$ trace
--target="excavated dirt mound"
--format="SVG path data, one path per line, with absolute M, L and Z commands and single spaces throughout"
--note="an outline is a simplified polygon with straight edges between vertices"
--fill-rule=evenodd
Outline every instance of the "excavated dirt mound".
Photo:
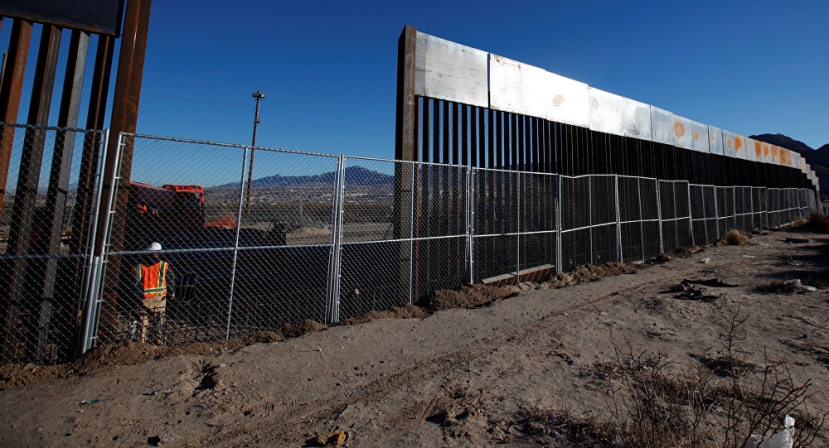
M 362 315 L 346 319 L 341 323 L 344 325 L 355 325 L 367 322 L 376 319 L 400 319 L 423 318 L 428 316 L 429 314 L 425 309 L 411 304 L 407 304 L 400 307 L 394 307 L 388 310 L 380 311 L 371 311 Z
M 593 281 L 604 277 L 635 273 L 637 270 L 649 267 L 649 265 L 643 264 L 625 264 L 617 262 L 609 262 L 602 265 L 594 265 L 590 264 L 577 266 L 574 270 L 566 273 L 558 273 L 549 280 L 541 284 L 546 288 L 558 288 L 585 282 Z
M 196 343 L 179 346 L 160 346 L 139 343 L 109 344 L 97 347 L 73 362 L 54 366 L 14 365 L 0 365 L 0 391 L 21 387 L 47 380 L 85 374 L 95 370 L 139 364 L 151 360 L 171 356 L 199 356 L 226 351 L 231 351 L 256 343 L 270 343 L 301 336 L 304 334 L 324 330 L 326 326 L 310 320 L 306 320 L 295 324 L 287 324 L 277 331 L 259 332 L 251 336 L 212 343 Z
M 324 325 L 308 319 L 306 319 L 299 323 L 295 324 L 287 324 L 281 328 L 281 332 L 285 337 L 292 338 L 300 337 L 305 334 L 320 331 L 328 328 Z
M 477 307 L 490 302 L 510 296 L 513 292 L 506 288 L 476 284 L 471 286 L 465 286 L 457 290 L 441 290 L 437 291 L 422 301 L 421 306 L 432 312 L 437 311 L 455 308 L 463 308 L 468 309 Z

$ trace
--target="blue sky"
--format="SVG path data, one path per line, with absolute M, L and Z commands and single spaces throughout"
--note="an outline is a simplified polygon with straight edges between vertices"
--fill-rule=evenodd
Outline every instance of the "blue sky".
M 156 0 L 153 5 L 137 131 L 142 133 L 244 144 L 250 143 L 254 108 L 251 93 L 259 88 L 268 95 L 262 104 L 258 143 L 265 146 L 318 152 L 392 158 L 393 153 L 397 40 L 404 25 L 412 25 L 420 31 L 531 64 L 611 92 L 661 107 L 683 116 L 744 135 L 781 132 L 814 147 L 829 143 L 829 83 L 829 1 L 615 2 L 603 1 L 347 2 L 200 1 Z M 11 26 L 0 30 L 0 44 L 5 46 Z M 29 61 L 30 80 L 34 69 L 34 59 Z

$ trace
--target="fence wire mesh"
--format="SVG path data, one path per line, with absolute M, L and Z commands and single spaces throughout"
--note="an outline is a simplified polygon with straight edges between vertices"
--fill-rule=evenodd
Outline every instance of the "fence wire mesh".
M 0 217 L 5 319 L 1 362 L 55 363 L 72 357 L 80 345 L 137 341 L 169 345 L 216 341 L 271 330 L 306 318 L 327 323 L 417 301 L 439 289 L 456 288 L 467 282 L 507 283 L 542 279 L 557 271 L 568 271 L 581 264 L 644 261 L 679 247 L 712 243 L 734 227 L 746 231 L 785 225 L 815 208 L 813 192 L 804 189 L 701 185 L 639 177 L 610 175 L 571 176 L 319 154 L 126 134 L 119 137 L 120 168 L 114 189 L 97 188 L 100 177 L 96 171 L 106 138 L 105 132 L 0 126 L 19 172 L 9 179 Z M 164 296 L 147 297 L 146 273 L 165 267 Z M 92 223 L 104 224 L 102 256 L 91 257 Z M 83 315 L 93 324 L 82 328 Z
M 2 153 L 8 157 L 8 170 L 2 173 L 5 179 L 0 199 L 0 266 L 2 270 L 2 292 L 3 328 L 0 334 L 0 362 L 50 364 L 65 361 L 76 353 L 78 342 L 78 318 L 83 309 L 82 297 L 86 285 L 90 252 L 90 217 L 96 213 L 98 185 L 97 167 L 105 145 L 106 132 L 75 129 L 0 124 L 0 142 Z

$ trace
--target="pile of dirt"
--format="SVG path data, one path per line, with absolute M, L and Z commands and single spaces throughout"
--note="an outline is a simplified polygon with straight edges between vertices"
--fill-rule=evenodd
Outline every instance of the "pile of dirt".
M 171 356 L 200 356 L 238 349 L 256 343 L 271 343 L 301 336 L 307 333 L 325 330 L 326 326 L 310 320 L 305 320 L 299 323 L 284 325 L 280 330 L 260 332 L 246 337 L 211 343 L 196 343 L 178 346 L 159 346 L 134 342 L 119 344 L 105 344 L 91 350 L 74 362 L 50 366 L 37 366 L 29 364 L 0 365 L 0 391 L 21 387 L 52 379 L 88 374 L 93 371 L 120 366 L 136 365 L 155 359 Z
M 293 338 L 299 337 L 305 334 L 320 331 L 328 328 L 324 325 L 308 319 L 307 319 L 295 324 L 287 324 L 282 327 L 281 332 L 284 337 Z
M 423 318 L 429 315 L 428 311 L 421 307 L 409 304 L 399 307 L 394 307 L 388 310 L 380 311 L 371 311 L 362 315 L 346 319 L 341 323 L 344 325 L 355 325 L 364 323 L 376 319 L 400 319 Z
M 439 290 L 422 300 L 420 305 L 431 312 L 457 308 L 471 309 L 486 304 L 495 300 L 504 298 L 509 296 L 513 293 L 509 289 L 493 286 L 476 284 L 471 286 L 464 286 L 457 290 Z
M 649 266 L 645 264 L 625 264 L 618 262 L 608 262 L 602 265 L 594 265 L 590 264 L 577 266 L 574 270 L 566 273 L 558 273 L 542 284 L 544 288 L 559 288 L 580 283 L 592 281 L 605 277 L 634 273 Z

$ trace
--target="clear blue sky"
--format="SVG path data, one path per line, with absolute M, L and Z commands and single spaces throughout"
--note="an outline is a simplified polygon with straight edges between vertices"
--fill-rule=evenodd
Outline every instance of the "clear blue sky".
M 708 1 L 704 2 L 638 1 L 562 1 L 394 2 L 340 1 L 304 2 L 237 0 L 233 2 L 157 0 L 153 4 L 138 127 L 142 133 L 249 144 L 254 110 L 251 93 L 259 88 L 268 95 L 262 104 L 258 143 L 262 146 L 391 158 L 393 153 L 397 40 L 404 25 L 409 24 L 423 32 L 531 64 L 611 92 L 661 107 L 683 116 L 745 135 L 781 132 L 816 148 L 829 142 L 829 1 Z M 11 27 L 4 27 L 0 40 L 6 40 Z

